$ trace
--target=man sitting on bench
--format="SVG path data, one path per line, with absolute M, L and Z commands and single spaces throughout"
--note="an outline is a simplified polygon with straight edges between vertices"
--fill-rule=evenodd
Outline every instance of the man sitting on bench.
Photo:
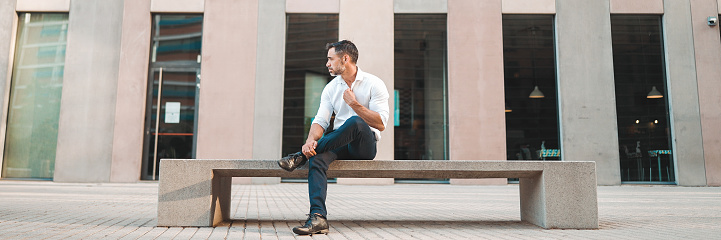
M 339 42 L 326 44 L 327 60 L 326 66 L 331 76 L 337 76 L 325 86 L 322 92 L 320 106 L 311 126 L 307 139 L 300 152 L 294 153 L 282 158 L 278 163 L 280 167 L 288 171 L 292 171 L 305 163 L 309 159 L 308 185 L 310 204 L 310 212 L 304 225 L 293 228 L 294 233 L 304 235 L 320 233 L 328 233 L 327 214 L 325 202 L 327 193 L 327 181 L 326 172 L 330 163 L 337 159 L 372 160 L 376 154 L 376 142 L 381 139 L 380 132 L 385 129 L 389 113 L 389 107 L 388 103 L 389 93 L 383 81 L 377 77 L 363 71 L 357 67 L 358 51 L 356 47 L 351 41 L 343 40 Z M 336 114 L 333 125 L 329 126 L 332 112 Z M 327 127 L 332 127 L 333 131 L 322 136 Z

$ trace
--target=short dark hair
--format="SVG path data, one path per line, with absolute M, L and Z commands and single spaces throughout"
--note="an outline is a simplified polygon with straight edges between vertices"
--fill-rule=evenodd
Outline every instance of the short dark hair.
M 326 46 L 326 50 L 330 50 L 331 48 L 335 48 L 335 53 L 338 55 L 342 56 L 343 54 L 347 54 L 351 58 L 351 62 L 356 63 L 357 63 L 358 57 L 358 50 L 353 42 L 352 42 L 348 40 L 341 40 L 341 41 L 333 43 L 327 43 Z

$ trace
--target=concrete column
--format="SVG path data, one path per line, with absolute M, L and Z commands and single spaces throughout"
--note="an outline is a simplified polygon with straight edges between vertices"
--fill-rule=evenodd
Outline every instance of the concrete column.
M 384 160 L 394 159 L 394 132 L 392 91 L 394 87 L 394 11 L 393 1 L 381 0 L 368 0 L 364 1 L 346 0 L 341 0 L 339 18 L 339 38 L 353 41 L 359 49 L 358 65 L 362 70 L 377 76 L 384 81 L 391 97 L 389 101 L 390 113 L 386 128 L 382 133 L 382 139 L 377 143 L 378 151 L 375 159 Z M 357 182 L 363 183 L 392 184 L 394 179 L 364 179 L 360 180 L 350 179 L 338 179 L 338 183 L 345 184 L 351 184 Z
M 693 31 L 693 43 L 695 55 L 701 125 L 703 138 L 703 150 L 705 162 L 706 185 L 715 186 L 721 186 L 721 103 L 721 92 L 719 88 L 721 84 L 721 46 L 719 37 L 719 26 L 707 26 L 707 17 L 718 16 L 718 2 L 714 0 L 691 0 L 691 17 L 690 21 Z M 683 178 L 684 182 L 678 182 L 683 185 L 705 185 L 699 178 L 703 175 L 704 161 L 700 158 L 689 159 L 688 173 L 694 180 Z M 679 162 L 679 175 L 684 174 L 687 168 L 682 168 Z
M 123 0 L 72 0 L 70 7 L 70 11 L 63 84 L 54 180 L 61 182 L 108 182 L 110 178 L 111 162 L 119 65 L 123 11 Z
M 4 154 L 4 152 L 7 118 L 7 114 L 6 110 L 8 106 L 10 82 L 12 71 L 13 58 L 16 28 L 17 24 L 17 15 L 15 11 L 16 0 L 2 0 L 0 3 L 0 99 L 3 103 L 0 109 L 0 116 L 2 117 L 0 123 L 0 154 Z M 3 156 L 0 155 L 0 168 L 3 166 Z M 0 178 L 2 178 L 2 171 L 0 170 Z
M 448 0 L 448 107 L 450 160 L 506 160 L 506 136 L 504 104 L 504 78 L 503 55 L 502 22 L 502 0 L 479 1 L 475 0 Z M 507 179 L 494 179 L 472 180 L 452 179 L 451 184 L 505 184 Z
M 691 27 L 691 12 L 689 0 L 673 0 L 664 2 L 665 6 L 665 13 L 663 19 L 666 68 L 671 121 L 672 122 L 673 152 L 675 160 L 675 173 L 677 181 L 680 185 L 705 185 L 705 172 L 703 160 L 703 150 L 702 133 L 700 116 L 697 80 L 693 41 L 693 31 Z
M 283 120 L 283 104 L 285 53 L 286 15 L 285 10 L 286 0 L 266 0 L 258 2 L 258 26 L 262 26 L 264 30 L 258 32 L 258 40 L 256 63 L 255 93 L 253 145 L 253 159 L 279 159 L 281 155 Z M 254 178 L 253 183 L 279 183 L 281 178 Z
M 253 157 L 253 141 L 254 111 L 262 111 L 262 109 L 254 109 L 256 75 L 256 52 L 258 37 L 258 0 L 237 1 L 231 0 L 206 0 L 204 8 L 203 40 L 200 94 L 199 98 L 198 131 L 196 157 L 202 159 L 225 158 L 248 159 Z
M 618 185 L 621 181 L 620 172 L 618 136 L 612 48 L 609 0 L 584 1 L 580 0 L 556 0 L 556 15 L 557 63 L 560 109 L 562 148 L 563 159 L 570 161 L 595 161 L 597 165 L 598 185 Z
M 125 0 L 123 8 L 122 31 L 120 49 L 120 62 L 118 68 L 117 103 L 115 110 L 114 138 L 113 142 L 112 161 L 110 177 L 110 182 L 134 182 L 139 180 L 142 163 L 145 113 L 148 72 L 151 32 L 151 25 L 150 4 L 145 0 Z

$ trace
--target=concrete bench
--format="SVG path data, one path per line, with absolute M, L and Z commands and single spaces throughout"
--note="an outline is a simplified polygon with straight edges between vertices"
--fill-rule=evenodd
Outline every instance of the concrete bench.
M 330 165 L 327 174 L 329 178 L 456 178 L 463 179 L 486 178 L 519 178 L 521 219 L 545 228 L 598 229 L 598 212 L 595 162 L 545 161 L 451 161 L 429 160 L 337 160 Z M 230 220 L 231 183 L 233 177 L 274 177 L 307 178 L 307 165 L 290 173 L 278 167 L 276 160 L 236 160 L 162 159 L 160 165 L 158 212 L 158 226 L 215 226 L 221 222 Z

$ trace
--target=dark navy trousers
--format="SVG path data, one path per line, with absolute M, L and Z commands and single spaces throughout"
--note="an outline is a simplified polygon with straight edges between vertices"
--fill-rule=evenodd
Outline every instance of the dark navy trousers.
M 316 149 L 317 155 L 309 159 L 308 185 L 310 204 L 310 214 L 320 213 L 323 217 L 327 215 L 326 205 L 325 205 L 327 193 L 327 177 L 326 172 L 330 163 L 337 159 L 372 160 L 375 156 L 377 151 L 375 134 L 370 128 L 368 124 L 358 116 L 354 116 L 345 121 L 343 125 L 334 131 L 323 136 L 318 142 Z

